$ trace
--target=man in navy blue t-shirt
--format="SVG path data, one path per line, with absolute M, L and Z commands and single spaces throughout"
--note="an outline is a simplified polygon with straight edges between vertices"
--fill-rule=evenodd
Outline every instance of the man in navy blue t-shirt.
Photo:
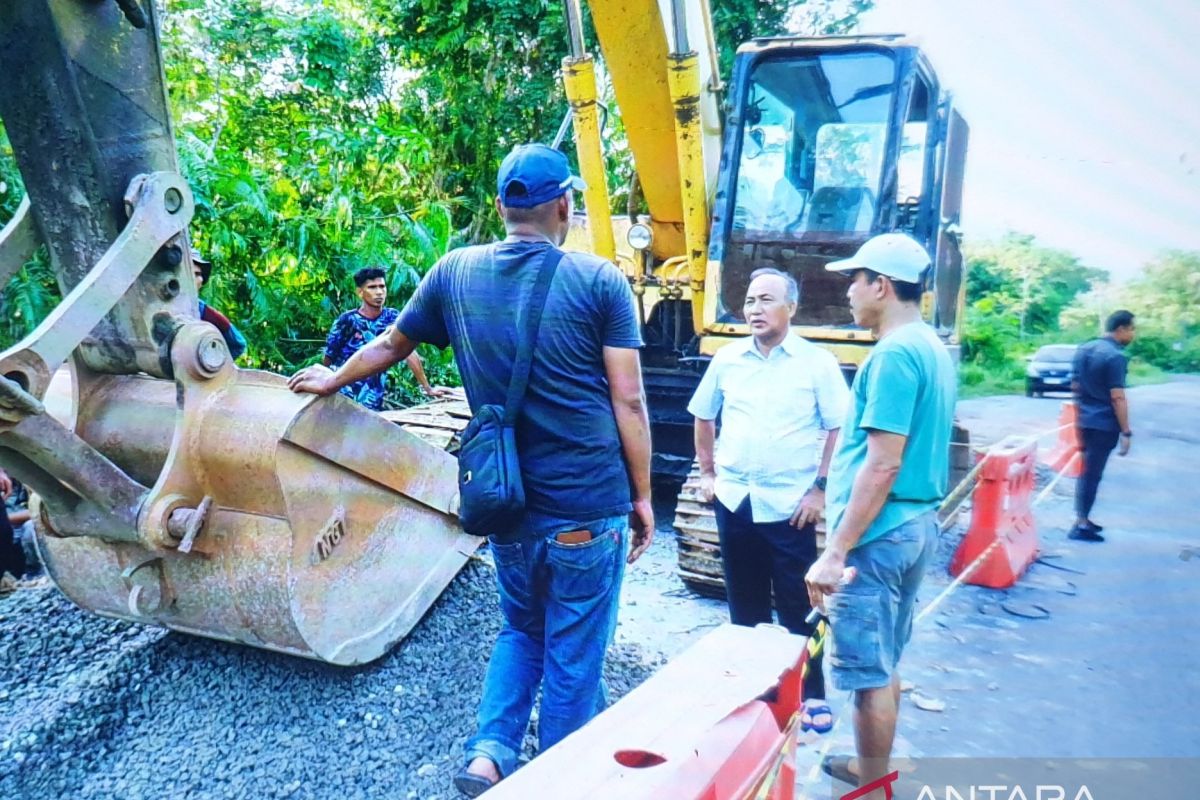
M 584 724 L 606 704 L 601 676 L 604 655 L 613 634 L 624 564 L 633 562 L 649 546 L 655 529 L 650 500 L 650 437 L 641 378 L 639 324 L 628 282 L 613 264 L 594 256 L 570 252 L 563 257 L 551 284 L 535 344 L 529 385 L 517 424 L 517 440 L 528 513 L 518 529 L 490 536 L 504 623 L 491 657 L 480 706 L 478 732 L 467 744 L 467 764 L 454 780 L 461 792 L 474 797 L 514 770 L 539 685 L 542 691 L 538 730 L 543 751 Z M 560 152 L 539 144 L 516 147 L 500 166 L 496 206 L 509 234 L 501 243 L 463 248 L 446 255 L 427 275 L 393 327 L 358 352 L 336 373 L 313 366 L 291 377 L 293 390 L 326 394 L 401 361 L 419 341 L 453 348 L 471 408 L 504 402 L 537 273 L 546 252 L 564 243 L 573 211 L 573 191 L 583 188 Z M 632 542 L 627 556 L 624 545 L 632 528 Z
M 1067 536 L 1078 541 L 1102 542 L 1105 538 L 1099 534 L 1102 528 L 1090 519 L 1098 488 L 1109 457 L 1115 447 L 1122 457 L 1129 452 L 1132 437 L 1125 389 L 1127 362 L 1123 350 L 1135 337 L 1134 315 L 1125 309 L 1110 315 L 1106 322 L 1106 335 L 1080 346 L 1073 360 L 1073 389 L 1077 410 L 1077 425 L 1084 469 L 1076 485 L 1076 523 Z

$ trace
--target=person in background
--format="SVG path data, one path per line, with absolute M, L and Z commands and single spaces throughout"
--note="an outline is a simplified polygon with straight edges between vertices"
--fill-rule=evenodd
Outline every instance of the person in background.
M 385 306 L 387 291 L 384 269 L 376 267 L 367 267 L 357 271 L 353 277 L 361 306 L 342 313 L 333 324 L 328 335 L 322 363 L 327 367 L 340 368 L 364 346 L 387 331 L 400 315 L 397 309 Z M 385 373 L 381 372 L 356 381 L 343 387 L 341 393 L 368 408 L 378 411 L 382 410 L 386 393 Z M 420 356 L 413 350 L 405 360 L 426 397 L 438 397 L 446 393 L 445 389 L 432 387 L 425 373 Z
M 207 304 L 204 300 L 199 300 L 199 314 L 202 321 L 210 323 L 216 327 L 223 337 L 231 356 L 235 360 L 245 352 L 247 345 L 245 338 L 232 322 L 223 314 Z M 193 268 L 193 274 L 198 295 L 210 278 L 213 266 L 211 261 L 206 259 L 193 249 L 191 253 Z
M 7 573 L 17 578 L 21 578 L 27 573 L 29 566 L 20 538 L 16 535 L 12 522 L 8 513 L 0 514 L 0 577 Z M 0 499 L 7 501 L 13 491 L 13 481 L 4 470 L 0 469 Z
M 1123 457 L 1129 452 L 1132 438 L 1125 387 L 1127 363 L 1123 350 L 1135 337 L 1135 317 L 1130 311 L 1120 310 L 1110 315 L 1106 322 L 1106 334 L 1079 347 L 1073 361 L 1073 387 L 1077 409 L 1077 425 L 1083 460 L 1083 471 L 1076 485 L 1076 523 L 1067 536 L 1076 541 L 1102 542 L 1105 538 L 1099 534 L 1102 528 L 1089 518 L 1111 450 L 1119 447 L 1118 454 Z
M 696 449 L 701 471 L 701 492 L 705 500 L 714 503 L 730 617 L 734 624 L 750 626 L 772 622 L 772 595 L 780 623 L 792 633 L 812 637 L 815 626 L 805 621 L 811 607 L 803 578 L 817 557 L 816 525 L 825 509 L 826 478 L 850 394 L 835 356 L 792 332 L 790 326 L 800 298 L 796 279 L 774 268 L 754 270 L 744 303 L 744 315 L 753 335 L 718 349 L 687 409 L 695 418 Z M 821 659 L 812 661 L 804 685 L 805 708 L 801 721 L 803 729 L 825 734 L 832 726 L 832 711 L 826 702 Z M 721 437 L 716 440 L 716 418 L 721 416 Z

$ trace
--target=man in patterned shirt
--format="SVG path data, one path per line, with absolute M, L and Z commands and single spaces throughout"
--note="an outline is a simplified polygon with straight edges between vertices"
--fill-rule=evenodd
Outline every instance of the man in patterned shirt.
M 385 307 L 387 292 L 384 269 L 376 267 L 359 269 L 353 276 L 361 303 L 359 307 L 345 312 L 335 321 L 327 337 L 323 362 L 325 366 L 339 368 L 366 344 L 385 332 L 396 320 L 398 312 L 395 308 Z M 384 372 L 342 387 L 341 393 L 370 409 L 382 411 L 386 389 Z M 426 396 L 439 397 L 445 390 L 431 386 L 425 374 L 420 356 L 414 351 L 405 360 Z

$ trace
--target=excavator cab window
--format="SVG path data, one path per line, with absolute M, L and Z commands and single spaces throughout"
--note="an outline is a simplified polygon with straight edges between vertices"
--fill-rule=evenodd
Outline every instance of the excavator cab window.
M 762 59 L 752 66 L 743 97 L 730 209 L 726 231 L 718 319 L 740 321 L 742 301 L 751 271 L 764 266 L 789 271 L 801 285 L 801 303 L 796 316 L 797 324 L 838 325 L 851 323 L 844 299 L 845 278 L 819 269 L 828 258 L 818 256 L 824 244 L 862 243 L 876 224 L 889 127 L 898 83 L 896 62 L 890 51 L 868 50 L 789 53 Z
M 932 110 L 930 89 L 924 78 L 915 74 L 906 114 L 900 132 L 900 146 L 897 164 L 897 185 L 896 200 L 898 212 L 897 228 L 920 238 L 920 216 L 922 212 L 922 200 L 932 176 L 928 174 L 932 165 L 928 152 L 930 114 Z
M 757 234 L 801 234 L 808 231 L 869 231 L 880 179 L 895 76 L 894 60 L 885 53 L 869 52 L 768 60 L 755 67 L 743 118 L 742 141 L 732 227 Z

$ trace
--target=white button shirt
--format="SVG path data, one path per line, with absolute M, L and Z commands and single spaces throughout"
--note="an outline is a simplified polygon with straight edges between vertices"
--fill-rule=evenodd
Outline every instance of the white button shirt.
M 701 420 L 715 420 L 720 413 L 722 425 L 715 449 L 715 496 L 727 509 L 736 510 L 749 494 L 754 522 L 772 522 L 789 519 L 816 478 L 826 431 L 842 427 L 849 400 L 849 391 L 834 355 L 791 332 L 764 358 L 750 336 L 718 349 L 687 409 Z

